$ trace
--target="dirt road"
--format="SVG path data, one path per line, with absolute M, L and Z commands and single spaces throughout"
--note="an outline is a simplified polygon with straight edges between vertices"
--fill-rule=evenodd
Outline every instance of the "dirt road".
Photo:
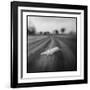
M 54 35 L 50 35 L 52 36 L 48 36 L 39 40 L 33 40 L 36 42 L 32 42 L 32 43 L 28 41 L 28 53 L 27 68 L 27 72 L 29 73 L 44 72 L 49 72 L 64 71 L 72 71 L 77 69 L 77 62 L 76 57 L 77 59 L 76 52 L 76 45 L 75 41 L 77 40 L 67 39 L 66 37 L 66 39 L 63 37 L 58 37 Z M 51 55 L 41 55 L 41 53 L 49 49 L 51 49 L 55 47 L 59 47 L 60 50 Z

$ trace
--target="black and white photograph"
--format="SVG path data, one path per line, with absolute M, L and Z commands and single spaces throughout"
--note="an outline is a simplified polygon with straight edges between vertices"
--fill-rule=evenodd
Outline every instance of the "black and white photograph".
M 18 2 L 15 1 L 11 2 L 11 86 L 12 88 L 25 87 L 44 86 L 59 85 L 76 84 L 87 83 L 87 6 L 74 5 L 62 4 L 54 4 L 44 3 L 24 2 Z
M 27 28 L 27 50 L 28 54 L 27 61 L 27 73 L 47 72 L 51 72 L 72 71 L 76 71 L 77 69 L 77 26 L 77 18 L 71 17 L 58 17 L 34 16 L 27 16 L 28 23 Z

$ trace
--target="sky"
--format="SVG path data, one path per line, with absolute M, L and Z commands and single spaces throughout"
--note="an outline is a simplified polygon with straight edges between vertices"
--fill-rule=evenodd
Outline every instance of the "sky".
M 36 31 L 37 32 L 41 32 L 39 31 L 44 32 L 48 31 L 52 33 L 56 28 L 60 33 L 61 28 L 65 28 L 66 29 L 66 33 L 70 33 L 68 32 L 72 31 L 76 32 L 76 18 L 71 18 L 57 17 L 47 17 L 43 16 L 45 17 L 41 16 L 28 16 L 28 28 L 33 27 L 35 27 Z

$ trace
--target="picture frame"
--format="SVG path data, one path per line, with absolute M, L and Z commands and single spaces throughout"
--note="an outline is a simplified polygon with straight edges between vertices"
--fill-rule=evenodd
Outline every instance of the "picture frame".
M 87 24 L 88 26 L 87 19 L 87 15 L 88 9 L 87 11 L 87 6 L 82 5 L 78 5 L 58 4 L 45 3 L 29 2 L 24 2 L 15 1 L 11 2 L 11 88 L 28 87 L 44 86 L 61 85 L 76 84 L 80 84 L 87 83 L 88 79 L 87 63 Z M 48 47 L 51 49 L 46 50 L 48 44 L 51 44 Z M 56 31 L 54 30 L 53 32 L 53 29 L 57 29 Z M 59 27 L 61 31 L 57 31 L 59 30 Z M 42 47 L 44 48 L 42 50 L 41 46 Z M 35 26 L 35 27 L 32 26 L 36 25 Z M 37 32 L 34 31 L 37 30 Z M 67 47 L 68 45 L 69 49 Z M 70 51 L 71 49 L 72 53 Z M 59 26 L 60 23 L 60 28 Z

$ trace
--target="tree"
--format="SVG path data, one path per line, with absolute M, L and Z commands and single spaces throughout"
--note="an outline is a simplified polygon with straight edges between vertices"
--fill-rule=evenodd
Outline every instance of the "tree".
M 28 35 L 35 35 L 36 33 L 35 27 L 29 27 L 27 31 Z
M 59 34 L 59 31 L 58 30 L 54 30 L 55 34 Z
M 65 28 L 61 28 L 61 32 L 62 34 L 67 30 Z
M 44 32 L 40 32 L 41 36 L 43 33 Z
M 49 32 L 44 32 L 44 35 L 49 35 L 51 33 Z

